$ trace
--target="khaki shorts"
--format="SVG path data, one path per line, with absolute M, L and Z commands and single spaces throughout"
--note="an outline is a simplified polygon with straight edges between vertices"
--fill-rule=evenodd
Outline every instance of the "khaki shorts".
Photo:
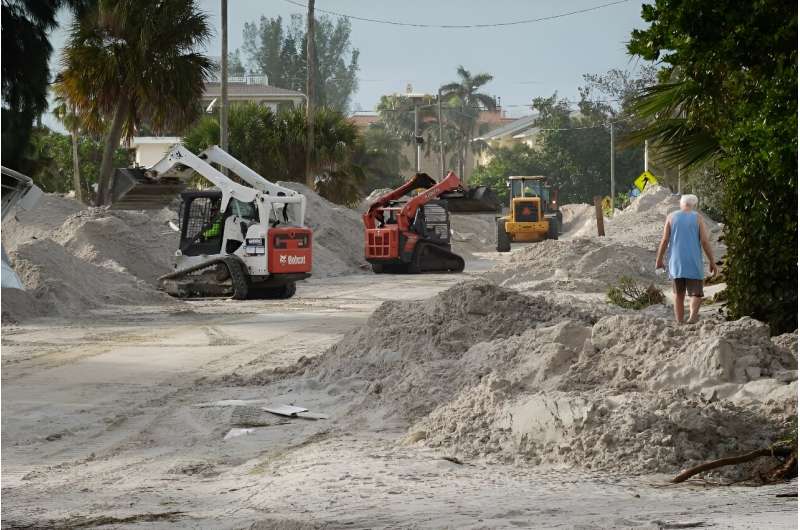
M 703 280 L 682 278 L 673 279 L 673 290 L 676 294 L 681 295 L 688 292 L 689 297 L 704 297 L 703 288 Z

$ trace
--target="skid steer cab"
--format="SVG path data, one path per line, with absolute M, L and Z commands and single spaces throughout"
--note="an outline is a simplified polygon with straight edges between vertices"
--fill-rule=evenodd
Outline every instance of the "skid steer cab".
M 508 182 L 510 201 L 508 214 L 497 219 L 497 241 L 496 248 L 498 252 L 509 252 L 511 248 L 511 242 L 537 242 L 547 239 L 557 239 L 561 229 L 562 216 L 558 203 L 558 189 L 549 185 L 545 176 L 510 176 Z

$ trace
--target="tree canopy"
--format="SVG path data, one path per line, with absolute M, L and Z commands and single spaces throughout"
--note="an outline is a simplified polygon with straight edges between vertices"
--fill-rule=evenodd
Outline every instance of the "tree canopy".
M 610 123 L 614 121 L 615 135 L 621 136 L 631 129 L 636 121 L 628 115 L 627 109 L 638 90 L 653 79 L 653 69 L 646 68 L 635 74 L 620 70 L 612 70 L 603 74 L 584 74 L 584 86 L 579 89 L 581 99 L 576 110 L 571 102 L 554 94 L 549 97 L 534 98 L 532 108 L 537 114 L 533 124 L 534 130 L 527 144 L 516 144 L 510 147 L 490 148 L 491 160 L 473 173 L 473 181 L 492 186 L 503 198 L 507 194 L 505 182 L 509 175 L 546 175 L 558 187 L 562 202 L 590 202 L 595 195 L 605 196 L 610 194 Z M 643 171 L 643 152 L 639 145 L 626 146 L 618 145 L 615 151 L 615 179 L 617 192 L 624 192 L 631 188 L 633 180 Z
M 211 60 L 197 51 L 211 35 L 207 16 L 198 7 L 195 0 L 125 0 L 121 1 L 101 0 L 73 24 L 63 55 L 64 70 L 59 75 L 58 90 L 77 111 L 88 131 L 105 133 L 106 143 L 98 188 L 98 203 L 104 205 L 112 170 L 112 156 L 122 137 L 131 137 L 138 126 L 146 124 L 157 133 L 179 130 L 193 122 L 199 111 L 199 101 L 212 65 Z
M 306 29 L 301 15 L 293 15 L 287 24 L 282 17 L 269 18 L 262 16 L 259 21 L 246 23 L 243 32 L 244 42 L 242 48 L 251 71 L 266 74 L 271 85 L 305 92 L 306 72 Z M 358 88 L 359 50 L 352 47 L 350 40 L 351 28 L 349 20 L 343 17 L 334 20 L 325 15 L 316 19 L 315 34 L 317 61 L 316 91 L 317 106 L 326 106 L 345 113 L 349 108 L 352 97 Z
M 4 0 L 0 9 L 2 13 L 2 116 L 2 164 L 26 172 L 30 169 L 26 153 L 33 123 L 47 108 L 47 92 L 50 81 L 49 60 L 53 50 L 47 35 L 57 26 L 56 13 L 63 6 L 68 6 L 78 14 L 82 12 L 88 2 L 84 0 Z
M 269 180 L 305 182 L 306 121 L 304 108 L 284 109 L 274 113 L 269 107 L 252 103 L 231 105 L 229 117 L 229 153 Z M 345 204 L 354 203 L 362 193 L 364 178 L 363 170 L 353 160 L 361 148 L 361 139 L 355 126 L 340 113 L 332 109 L 322 108 L 316 111 L 314 129 L 314 151 L 311 158 L 317 178 L 315 184 L 318 191 L 329 200 Z M 219 143 L 219 117 L 215 115 L 205 115 L 185 134 L 184 143 L 192 151 L 199 152 L 211 145 Z

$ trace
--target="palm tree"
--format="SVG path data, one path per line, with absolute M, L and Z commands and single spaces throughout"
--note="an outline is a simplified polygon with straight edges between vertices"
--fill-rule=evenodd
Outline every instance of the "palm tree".
M 463 178 L 465 161 L 473 137 L 476 131 L 476 125 L 481 109 L 493 111 L 497 108 L 495 98 L 478 90 L 492 80 L 493 76 L 487 73 L 480 73 L 473 76 L 467 69 L 460 65 L 457 69 L 459 80 L 443 85 L 440 90 L 444 99 L 447 103 L 447 112 L 449 119 L 455 123 L 459 131 L 459 138 L 457 152 L 459 167 L 459 175 Z
M 676 71 L 670 79 L 662 83 L 643 88 L 633 99 L 630 109 L 632 114 L 642 123 L 638 128 L 624 137 L 622 145 L 627 146 L 639 144 L 646 140 L 650 141 L 653 148 L 653 160 L 675 167 L 695 168 L 712 161 L 722 153 L 719 140 L 712 132 L 715 124 L 709 123 L 707 118 L 701 122 L 693 117 L 702 114 L 703 107 L 708 107 L 708 96 L 701 91 L 695 82 L 682 78 Z
M 191 124 L 200 109 L 198 103 L 212 67 L 211 60 L 195 50 L 209 39 L 210 31 L 207 15 L 199 10 L 195 0 L 98 0 L 97 4 L 77 19 L 73 25 L 62 58 L 64 68 L 60 76 L 60 89 L 82 118 L 87 129 L 105 133 L 104 149 L 98 182 L 97 205 L 107 204 L 114 152 L 123 136 L 129 139 L 144 122 L 157 133 L 173 132 Z
M 57 106 L 52 111 L 54 115 L 70 132 L 72 148 L 73 176 L 73 184 L 75 195 L 75 199 L 80 202 L 83 202 L 82 189 L 80 174 L 80 165 L 78 149 L 78 133 L 80 125 L 80 120 L 76 113 L 74 105 L 70 106 L 61 95 L 56 97 Z

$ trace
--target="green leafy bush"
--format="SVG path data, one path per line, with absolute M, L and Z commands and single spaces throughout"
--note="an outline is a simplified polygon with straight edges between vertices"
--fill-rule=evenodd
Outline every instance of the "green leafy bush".
M 274 112 L 268 107 L 252 103 L 231 105 L 229 117 L 229 153 L 269 180 L 305 182 L 306 123 L 304 108 L 291 108 Z M 327 108 L 320 108 L 315 113 L 315 142 L 312 154 L 312 164 L 317 177 L 317 190 L 328 199 L 341 204 L 352 204 L 359 199 L 365 178 L 364 172 L 355 162 L 355 157 L 361 149 L 362 139 L 355 125 L 340 112 Z M 205 115 L 185 134 L 184 143 L 192 152 L 199 152 L 211 145 L 219 143 L 219 123 L 217 115 Z
M 709 185 L 723 189 L 720 214 L 726 223 L 724 235 L 728 256 L 725 267 L 727 286 L 727 317 L 734 319 L 747 315 L 769 323 L 773 334 L 797 329 L 797 113 L 797 6 L 782 0 L 659 0 L 642 6 L 642 17 L 649 27 L 633 31 L 628 47 L 631 53 L 662 64 L 661 84 L 647 88 L 636 110 L 652 120 L 641 132 L 674 163 L 686 166 L 713 163 L 720 173 Z
M 652 284 L 646 286 L 627 276 L 622 276 L 615 285 L 610 286 L 607 292 L 608 301 L 616 305 L 625 308 L 638 310 L 653 305 L 664 303 L 664 296 L 663 292 Z

